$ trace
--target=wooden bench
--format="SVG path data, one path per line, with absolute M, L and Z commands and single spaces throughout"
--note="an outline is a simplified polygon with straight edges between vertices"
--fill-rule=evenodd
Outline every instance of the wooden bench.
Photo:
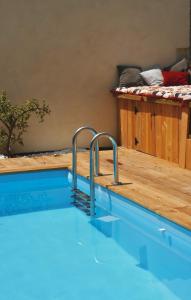
M 117 97 L 118 105 L 119 127 L 120 144 L 125 147 L 135 149 L 139 151 L 159 157 L 178 164 L 183 168 L 191 169 L 191 103 L 187 102 L 183 107 L 179 101 L 168 99 L 159 99 L 136 95 L 124 94 L 120 94 L 115 97 Z

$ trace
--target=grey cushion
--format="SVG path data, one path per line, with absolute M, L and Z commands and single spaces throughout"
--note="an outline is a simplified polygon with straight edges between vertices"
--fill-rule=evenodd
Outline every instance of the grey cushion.
M 118 66 L 119 78 L 119 86 L 122 87 L 140 86 L 144 85 L 144 81 L 140 75 L 141 69 L 140 67 L 132 66 L 120 66 L 122 65 Z
M 164 68 L 165 71 L 178 71 L 176 72 L 186 71 L 188 67 L 188 62 L 186 58 L 184 58 Z
M 183 59 L 172 66 L 171 65 L 170 71 L 174 71 L 179 72 L 187 70 L 188 66 L 188 62 L 187 62 L 186 58 L 183 58 Z
M 143 68 L 143 71 L 147 71 L 155 69 L 161 69 L 161 66 L 158 64 L 152 64 L 154 65 L 150 65 L 148 66 Z
M 123 71 L 127 68 L 135 68 L 140 70 L 140 73 L 142 71 L 142 67 L 137 65 L 125 64 L 119 64 L 121 65 L 117 65 L 117 68 L 119 77 L 120 77 Z

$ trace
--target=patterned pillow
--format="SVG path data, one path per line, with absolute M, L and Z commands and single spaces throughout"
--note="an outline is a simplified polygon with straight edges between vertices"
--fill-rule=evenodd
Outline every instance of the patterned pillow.
M 150 69 L 152 70 L 145 71 L 140 73 L 140 74 L 146 82 L 148 85 L 152 86 L 156 85 L 158 86 L 163 85 L 164 80 L 162 72 L 160 69 Z
M 142 70 L 140 67 L 134 66 L 119 65 L 118 67 L 117 65 L 119 76 L 119 87 L 127 87 L 136 86 L 140 86 L 144 85 L 144 81 L 141 76 L 140 73 Z

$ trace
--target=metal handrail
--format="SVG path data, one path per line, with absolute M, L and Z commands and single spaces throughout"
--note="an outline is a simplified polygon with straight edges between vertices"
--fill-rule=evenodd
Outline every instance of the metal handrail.
M 113 148 L 113 157 L 114 175 L 114 183 L 115 185 L 119 184 L 118 175 L 118 153 L 117 144 L 114 137 L 106 132 L 101 132 L 94 136 L 90 144 L 90 203 L 91 207 L 90 208 L 91 212 L 91 216 L 94 216 L 95 214 L 95 191 L 94 172 L 94 155 L 93 155 L 96 143 L 100 137 L 107 137 L 112 142 Z
M 73 135 L 72 142 L 72 186 L 73 190 L 76 190 L 77 188 L 77 138 L 80 133 L 85 130 L 91 131 L 90 132 L 95 136 L 97 135 L 97 131 L 93 128 L 88 126 L 83 126 L 76 130 L 75 134 Z M 94 148 L 95 150 L 95 175 L 98 176 L 99 174 L 99 146 L 98 142 L 97 142 Z

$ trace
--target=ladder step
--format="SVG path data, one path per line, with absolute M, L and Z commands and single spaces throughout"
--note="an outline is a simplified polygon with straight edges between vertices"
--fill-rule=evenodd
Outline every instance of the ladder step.
M 89 195 L 86 194 L 78 189 L 72 191 L 74 192 L 71 196 L 72 199 L 73 197 L 73 203 L 72 203 L 73 205 L 81 210 L 89 216 L 90 214 L 90 199 Z
M 90 212 L 90 208 L 83 205 L 81 205 L 78 203 L 73 203 L 73 205 L 87 214 L 91 213 Z
M 85 202 L 90 203 L 90 199 L 89 198 L 85 198 L 81 196 L 74 196 L 76 195 L 72 196 L 73 199 L 77 199 L 76 200 Z
M 79 200 L 75 200 L 74 199 L 73 204 L 77 206 L 78 204 L 78 206 L 82 206 L 88 208 L 90 208 L 90 203 L 81 201 Z
M 74 190 L 74 195 L 79 195 L 84 197 L 85 198 L 89 199 L 90 197 L 90 196 L 81 191 L 77 189 L 78 190 Z

